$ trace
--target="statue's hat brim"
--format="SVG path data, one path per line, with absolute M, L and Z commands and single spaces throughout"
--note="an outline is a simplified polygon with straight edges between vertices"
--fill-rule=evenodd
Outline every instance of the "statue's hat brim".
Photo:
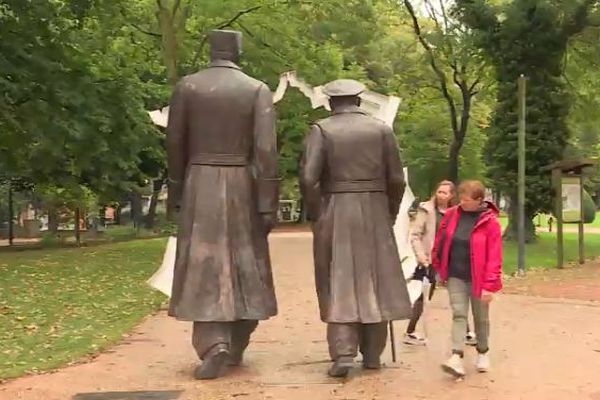
M 364 92 L 366 89 L 365 85 L 355 80 L 349 79 L 339 79 L 328 83 L 323 87 L 323 93 L 330 97 L 338 97 L 357 96 Z

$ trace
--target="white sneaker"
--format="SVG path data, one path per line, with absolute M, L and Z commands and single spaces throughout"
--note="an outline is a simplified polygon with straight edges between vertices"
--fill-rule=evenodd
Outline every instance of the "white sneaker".
M 403 343 L 410 345 L 423 346 L 427 345 L 427 339 L 415 332 L 411 333 L 405 333 L 404 340 L 403 338 Z
M 442 369 L 447 373 L 457 378 L 461 378 L 465 376 L 465 372 L 462 358 L 458 354 L 454 354 L 442 365 Z
M 484 373 L 489 371 L 490 367 L 490 358 L 488 353 L 484 353 L 484 354 L 479 353 L 477 358 L 476 367 L 477 371 L 481 373 Z

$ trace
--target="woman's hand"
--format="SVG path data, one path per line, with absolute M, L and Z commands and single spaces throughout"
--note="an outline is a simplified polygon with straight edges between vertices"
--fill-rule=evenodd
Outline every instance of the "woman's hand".
M 431 263 L 429 257 L 422 255 L 423 256 L 419 256 L 417 260 L 419 265 L 425 266 L 429 266 Z
M 481 297 L 481 301 L 486 304 L 487 304 L 491 303 L 494 297 L 494 293 L 483 290 L 482 293 Z

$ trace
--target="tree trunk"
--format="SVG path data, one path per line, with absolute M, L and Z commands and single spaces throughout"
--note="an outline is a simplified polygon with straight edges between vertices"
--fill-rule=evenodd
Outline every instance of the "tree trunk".
M 500 206 L 502 195 L 500 191 L 495 190 L 493 193 L 493 199 L 495 204 L 499 207 L 501 207 Z
M 13 193 L 12 186 L 9 182 L 8 193 L 8 235 L 9 245 L 12 246 L 14 241 L 14 214 Z
M 158 200 L 160 194 L 164 183 L 164 179 L 160 179 L 154 180 L 153 185 L 153 191 L 149 207 L 148 214 L 146 218 L 146 229 L 153 229 L 155 224 L 156 210 L 157 210 Z
M 140 193 L 136 191 L 132 191 L 130 196 L 131 212 L 131 217 L 133 224 L 135 228 L 139 228 L 143 214 L 142 209 L 142 197 Z
M 300 214 L 299 212 L 297 223 L 303 224 L 307 222 L 306 209 L 305 205 L 304 204 L 304 198 L 302 197 L 299 198 L 298 203 L 300 206 Z
M 178 49 L 177 20 L 174 11 L 168 7 L 168 5 L 163 4 L 163 0 L 159 0 L 159 7 L 157 14 L 161 34 L 162 44 L 162 51 L 163 61 L 166 68 L 168 81 L 173 86 L 176 84 L 179 78 L 177 69 L 178 59 Z
M 467 132 L 470 118 L 470 114 L 472 95 L 465 81 L 455 83 L 461 90 L 463 102 L 463 108 L 460 115 L 460 120 L 458 124 L 453 124 L 454 137 L 450 147 L 449 154 L 448 179 L 457 184 L 459 175 L 459 160 L 460 154 Z M 455 118 L 451 112 L 451 118 Z
M 115 206 L 114 219 L 115 226 L 116 225 L 121 225 L 121 205 L 120 203 Z
M 104 229 L 106 226 L 106 206 L 104 206 L 100 208 L 99 214 L 98 225 L 103 227 Z
M 503 235 L 503 239 L 509 241 L 518 241 L 518 216 L 517 197 L 516 194 L 511 196 L 511 198 L 508 217 L 509 217 L 508 225 L 505 230 Z M 537 239 L 536 229 L 533 220 L 535 215 L 530 212 L 526 209 L 525 212 L 525 239 L 526 243 L 534 243 Z
M 175 86 L 179 80 L 178 64 L 179 48 L 179 35 L 185 26 L 185 13 L 181 8 L 180 4 L 177 0 L 171 7 L 171 2 L 163 0 L 158 0 L 158 5 L 157 16 L 160 28 L 162 43 L 162 52 L 163 62 L 166 68 L 168 81 L 171 86 Z M 173 223 L 176 218 L 176 205 L 172 187 L 168 184 L 167 213 L 167 219 Z
M 48 230 L 54 235 L 58 234 L 58 228 L 59 224 L 58 217 L 58 210 L 54 208 L 52 208 L 48 210 Z
M 509 221 L 508 225 L 505 230 L 503 235 L 503 239 L 507 241 L 518 241 L 518 221 L 515 217 L 514 219 L 509 217 Z M 532 243 L 536 242 L 537 238 L 535 225 L 532 217 L 526 217 L 525 222 L 525 239 L 526 243 Z
M 80 208 L 76 206 L 74 216 L 75 221 L 74 228 L 74 230 L 75 238 L 77 246 L 81 246 L 81 240 L 80 223 L 81 215 Z
M 459 159 L 461 145 L 455 139 L 450 146 L 448 168 L 448 174 L 447 172 L 448 179 L 456 184 L 458 183 Z

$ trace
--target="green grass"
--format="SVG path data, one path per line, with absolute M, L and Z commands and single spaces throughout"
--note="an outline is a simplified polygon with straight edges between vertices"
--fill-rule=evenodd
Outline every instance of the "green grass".
M 145 281 L 159 266 L 165 246 L 165 240 L 161 239 L 141 240 L 80 249 L 63 249 L 0 253 L 0 378 L 16 377 L 26 373 L 55 368 L 80 359 L 86 355 L 95 353 L 117 342 L 144 317 L 158 308 L 166 297 L 146 286 Z
M 539 268 L 551 268 L 556 266 L 556 235 L 548 233 L 539 233 L 537 243 L 526 245 L 526 268 L 530 269 Z M 509 274 L 515 272 L 517 268 L 517 256 L 518 254 L 517 243 L 513 242 L 504 242 L 504 272 Z M 577 261 L 578 257 L 578 239 L 576 233 L 564 233 L 564 251 L 565 263 Z M 600 256 L 600 234 L 587 234 L 585 237 L 585 254 L 588 259 Z

